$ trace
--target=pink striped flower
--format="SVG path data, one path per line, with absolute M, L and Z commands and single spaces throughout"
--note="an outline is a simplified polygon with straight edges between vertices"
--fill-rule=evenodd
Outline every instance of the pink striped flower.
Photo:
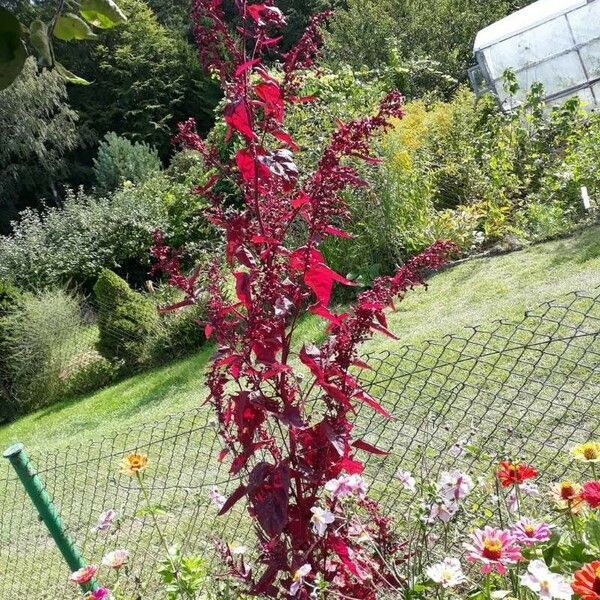
M 118 569 L 122 567 L 127 561 L 129 557 L 129 552 L 125 549 L 120 549 L 109 552 L 105 555 L 102 560 L 102 564 L 109 567 L 114 569 Z
M 87 583 L 91 581 L 95 575 L 98 569 L 96 565 L 88 565 L 74 572 L 69 576 L 69 580 L 73 583 L 78 585 L 82 585 Z
M 482 562 L 483 564 L 481 569 L 482 573 L 487 574 L 495 570 L 503 576 L 506 572 L 506 565 L 514 564 L 520 561 L 522 557 L 517 540 L 513 534 L 509 531 L 486 526 L 484 529 L 478 529 L 473 532 L 471 536 L 471 543 L 464 543 L 463 545 L 468 552 L 467 559 L 472 562 Z
M 543 542 L 549 540 L 551 536 L 551 531 L 549 526 L 545 523 L 536 521 L 527 517 L 523 517 L 512 527 L 512 533 L 518 542 L 522 544 L 529 545 L 539 542 Z

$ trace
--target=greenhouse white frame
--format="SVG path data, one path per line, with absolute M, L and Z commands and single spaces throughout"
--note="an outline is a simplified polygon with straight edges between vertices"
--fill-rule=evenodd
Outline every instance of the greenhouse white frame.
M 474 52 L 478 64 L 470 72 L 471 81 L 477 92 L 487 89 L 496 95 L 503 106 L 510 109 L 522 100 L 533 83 L 540 82 L 544 87 L 546 100 L 550 105 L 559 104 L 570 97 L 578 95 L 589 108 L 600 108 L 600 0 L 539 0 L 480 31 L 475 39 Z M 513 99 L 503 87 L 503 76 L 508 68 L 515 73 L 520 89 Z

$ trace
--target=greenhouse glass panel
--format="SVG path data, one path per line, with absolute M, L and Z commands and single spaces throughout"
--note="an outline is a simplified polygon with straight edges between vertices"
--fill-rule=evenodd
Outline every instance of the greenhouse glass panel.
M 581 48 L 580 52 L 583 63 L 590 79 L 600 78 L 600 38 L 594 42 L 589 43 Z
M 573 38 L 566 19 L 556 19 L 531 30 L 521 33 L 495 45 L 488 51 L 490 75 L 495 79 L 502 77 L 503 73 L 509 68 L 517 70 L 528 65 L 542 61 L 553 55 L 573 49 Z
M 539 0 L 478 32 L 474 48 L 479 70 L 487 85 L 478 85 L 478 89 L 488 89 L 495 94 L 503 105 L 508 108 L 523 100 L 533 83 L 542 83 L 546 102 L 553 104 L 576 95 L 592 107 L 600 105 L 598 90 L 600 82 L 600 0 Z M 521 88 L 516 98 L 507 98 L 503 88 L 503 76 L 508 68 L 513 71 Z
M 573 11 L 567 15 L 570 26 L 573 33 L 574 39 L 577 44 L 583 44 L 598 38 L 600 34 L 599 26 L 600 20 L 600 2 L 593 2 L 585 6 Z

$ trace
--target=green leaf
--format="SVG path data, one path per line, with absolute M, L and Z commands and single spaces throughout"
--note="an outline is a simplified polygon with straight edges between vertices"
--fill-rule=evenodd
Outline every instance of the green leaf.
M 6 9 L 0 8 L 0 90 L 7 88 L 16 78 L 20 73 L 26 60 L 27 54 L 26 48 L 21 38 L 21 25 L 16 17 Z
M 54 30 L 54 36 L 64 41 L 95 39 L 97 36 L 83 19 L 72 13 L 67 13 L 58 17 Z
M 600 522 L 594 518 L 590 518 L 587 522 L 585 526 L 585 538 L 588 544 L 596 549 L 600 549 Z
M 80 8 L 80 12 L 84 19 L 94 26 L 105 29 L 110 28 L 116 25 L 127 22 L 127 18 L 122 11 L 113 0 L 82 0 Z
M 52 66 L 52 55 L 50 47 L 50 41 L 48 35 L 48 31 L 46 23 L 36 18 L 30 25 L 30 37 L 31 43 L 36 51 L 39 59 L 45 66 Z
M 73 84 L 78 85 L 90 85 L 90 82 L 76 75 L 67 69 L 60 63 L 55 63 L 55 68 L 59 75 L 66 81 Z

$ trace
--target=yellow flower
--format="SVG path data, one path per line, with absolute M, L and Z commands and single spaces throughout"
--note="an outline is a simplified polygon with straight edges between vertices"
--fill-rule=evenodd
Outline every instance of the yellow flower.
M 585 442 L 587 443 L 580 444 L 571 449 L 571 455 L 576 459 L 585 462 L 600 462 L 600 442 Z
M 126 474 L 133 476 L 144 471 L 148 465 L 148 460 L 147 455 L 138 453 L 131 453 L 123 459 L 121 471 Z

